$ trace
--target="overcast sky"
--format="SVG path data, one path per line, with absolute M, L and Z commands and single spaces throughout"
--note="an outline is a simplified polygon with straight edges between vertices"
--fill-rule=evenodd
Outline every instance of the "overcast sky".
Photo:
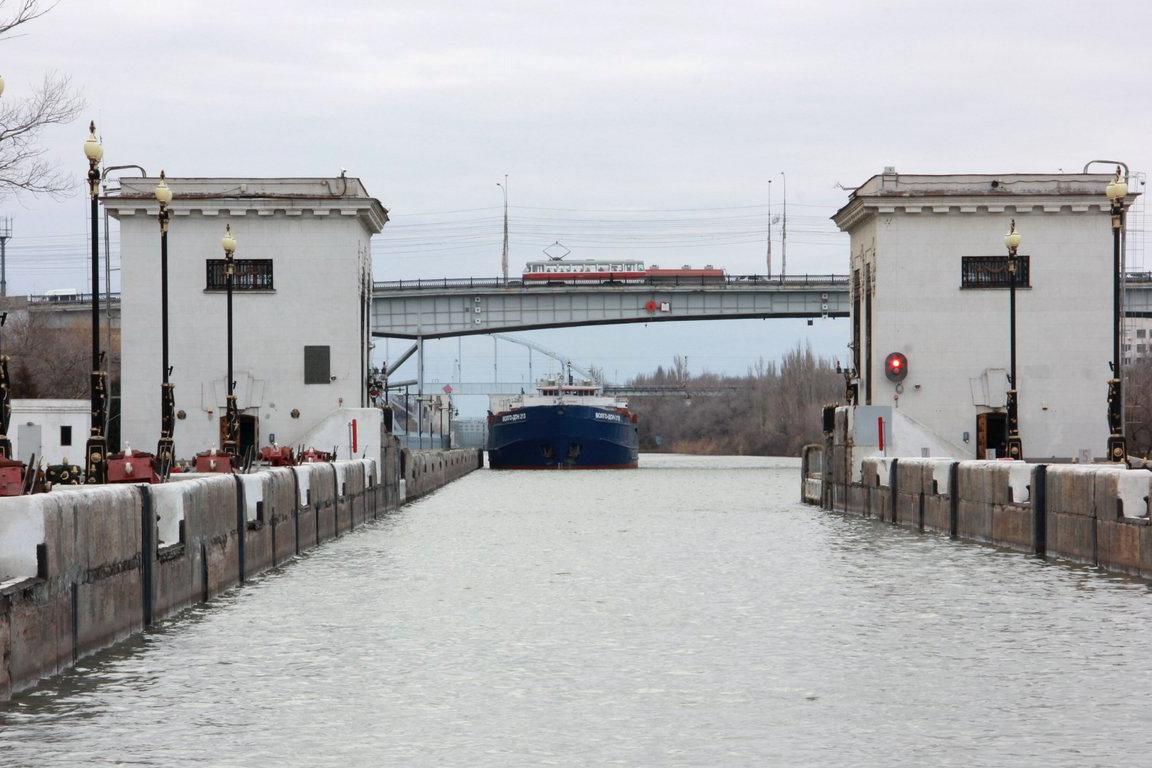
M 798 2 L 370 2 L 62 0 L 54 11 L 0 44 L 6 99 L 16 97 L 50 68 L 70 74 L 89 102 L 83 119 L 46 135 L 53 155 L 75 171 L 78 194 L 65 200 L 26 198 L 0 201 L 0 212 L 14 219 L 7 277 L 11 294 L 86 285 L 82 144 L 89 116 L 97 120 L 109 164 L 136 163 L 177 176 L 332 175 L 345 167 L 391 210 L 392 222 L 374 244 L 378 278 L 498 274 L 501 196 L 495 181 L 511 176 L 513 272 L 557 238 L 586 258 L 621 252 L 659 263 L 715 263 L 735 272 L 763 272 L 769 179 L 774 212 L 780 214 L 781 171 L 786 172 L 789 209 L 788 273 L 846 271 L 847 240 L 826 221 L 847 195 L 837 185 L 857 185 L 888 164 L 903 172 L 993 172 L 1078 170 L 1089 158 L 1124 158 L 1134 170 L 1149 169 L 1148 45 L 1152 3 L 862 1 Z M 846 322 L 773 321 L 639 326 L 532 333 L 533 339 L 621 373 L 647 370 L 681 350 L 702 369 L 741 371 L 758 355 L 770 357 L 807 338 L 823 353 L 844 355 Z M 466 343 L 465 361 L 488 370 L 490 341 Z M 453 369 L 457 343 L 442 342 L 429 364 Z

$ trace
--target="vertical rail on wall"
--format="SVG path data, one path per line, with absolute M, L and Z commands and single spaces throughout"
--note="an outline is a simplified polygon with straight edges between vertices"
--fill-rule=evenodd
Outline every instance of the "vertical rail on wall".
M 958 477 L 959 473 L 959 462 L 953 462 L 949 468 L 949 537 L 954 540 L 958 538 L 959 487 Z
M 1031 480 L 1031 501 L 1033 516 L 1033 553 L 1037 556 L 1042 558 L 1046 556 L 1047 528 L 1046 465 L 1040 464 L 1033 469 Z
M 72 582 L 70 592 L 71 631 L 72 649 L 71 647 L 73 666 L 79 658 L 79 619 L 78 596 L 78 586 L 76 582 Z
M 293 499 L 292 503 L 294 527 L 295 545 L 295 553 L 298 557 L 300 553 L 300 523 L 299 518 L 300 514 L 299 491 L 299 483 L 296 469 L 291 467 L 289 469 L 293 482 Z
M 208 603 L 210 597 L 210 593 L 209 570 L 206 543 L 202 541 L 200 547 L 201 569 L 202 595 L 202 602 Z
M 246 576 L 246 533 L 247 529 L 244 490 L 240 475 L 233 475 L 236 489 L 236 511 L 238 542 L 238 583 L 244 583 Z
M 154 623 L 155 609 L 154 584 L 154 567 L 156 551 L 155 535 L 156 531 L 156 520 L 153 510 L 151 491 L 147 485 L 138 486 L 141 496 L 141 588 L 143 627 L 149 627 Z
M 898 519 L 897 511 L 898 507 L 899 482 L 898 471 L 898 463 L 899 459 L 892 459 L 889 469 L 890 507 L 889 511 L 892 523 L 897 523 Z

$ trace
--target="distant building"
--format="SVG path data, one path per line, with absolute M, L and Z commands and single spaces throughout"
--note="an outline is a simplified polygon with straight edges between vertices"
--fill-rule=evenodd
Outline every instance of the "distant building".
M 888 169 L 859 186 L 832 220 L 851 237 L 852 365 L 858 372 L 859 405 L 891 409 L 890 423 L 898 428 L 888 441 L 895 455 L 950 455 L 963 458 L 989 457 L 1003 450 L 1009 362 L 1009 302 L 1004 237 L 1013 218 L 1023 238 L 1017 296 L 1019 415 L 1025 457 L 1039 459 L 1105 456 L 1108 433 L 1106 400 L 1112 345 L 1112 240 L 1106 186 L 1112 176 L 1100 174 L 908 175 Z M 886 356 L 897 351 L 907 356 L 908 375 L 899 385 L 888 380 L 884 368 Z M 872 433 L 882 411 L 871 411 L 865 420 Z
M 1125 317 L 1124 336 L 1122 342 L 1122 356 L 1125 364 L 1136 362 L 1152 360 L 1152 318 L 1144 317 Z
M 90 400 L 58 399 L 12 399 L 12 416 L 9 429 L 15 457 L 26 463 L 60 464 L 66 461 L 75 464 L 83 464 L 85 445 L 90 429 Z
M 356 178 L 166 179 L 174 194 L 169 234 L 170 357 L 178 418 L 174 435 L 178 458 L 219 445 L 226 400 L 226 310 L 224 260 L 221 241 L 227 223 L 238 241 L 234 287 L 234 376 L 241 415 L 241 450 L 271 442 L 293 446 L 313 438 L 325 451 L 337 444 L 361 455 L 366 441 L 380 442 L 362 421 L 357 439 L 347 425 L 352 410 L 368 405 L 367 387 L 372 266 L 370 240 L 388 221 L 386 210 Z M 153 450 L 160 433 L 161 375 L 160 233 L 153 191 L 158 179 L 125 179 L 119 192 L 103 199 L 111 215 L 120 222 L 122 278 L 122 442 L 142 450 Z
M 465 419 L 457 419 L 452 422 L 452 448 L 470 448 L 485 449 L 487 440 L 487 418 L 467 418 Z

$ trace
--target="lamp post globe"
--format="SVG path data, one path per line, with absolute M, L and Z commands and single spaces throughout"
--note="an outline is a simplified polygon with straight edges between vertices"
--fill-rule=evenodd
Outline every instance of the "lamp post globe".
M 1010 253 L 1017 250 L 1021 244 L 1022 238 L 1021 234 L 1015 230 L 1014 220 L 1011 229 L 1009 233 L 1005 235 L 1004 240 L 1005 245 Z
M 221 244 L 226 255 L 230 255 L 234 253 L 237 246 L 237 242 L 235 237 L 231 232 L 230 225 L 226 225 L 226 231 L 221 241 Z
M 154 190 L 154 194 L 155 198 L 160 205 L 162 209 L 166 207 L 172 202 L 173 196 L 172 191 L 166 182 L 165 173 L 162 169 L 160 176 L 160 180 Z
M 83 146 L 84 153 L 91 164 L 97 164 L 102 160 L 103 154 L 103 148 L 95 132 L 94 121 L 90 123 L 90 134 L 85 140 Z
M 1115 177 L 1106 187 L 1106 195 L 1114 204 L 1120 202 L 1127 196 L 1128 188 L 1127 182 L 1122 175 L 1121 169 L 1118 166 Z

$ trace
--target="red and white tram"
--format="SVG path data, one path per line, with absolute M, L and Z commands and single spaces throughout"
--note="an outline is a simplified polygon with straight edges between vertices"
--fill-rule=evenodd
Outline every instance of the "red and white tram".
M 687 265 L 680 268 L 661 268 L 656 265 L 646 268 L 641 260 L 549 260 L 527 262 L 522 276 L 524 284 L 626 283 L 637 284 L 668 282 L 722 282 L 725 277 L 725 270 L 708 265 L 703 268 L 694 268 Z

